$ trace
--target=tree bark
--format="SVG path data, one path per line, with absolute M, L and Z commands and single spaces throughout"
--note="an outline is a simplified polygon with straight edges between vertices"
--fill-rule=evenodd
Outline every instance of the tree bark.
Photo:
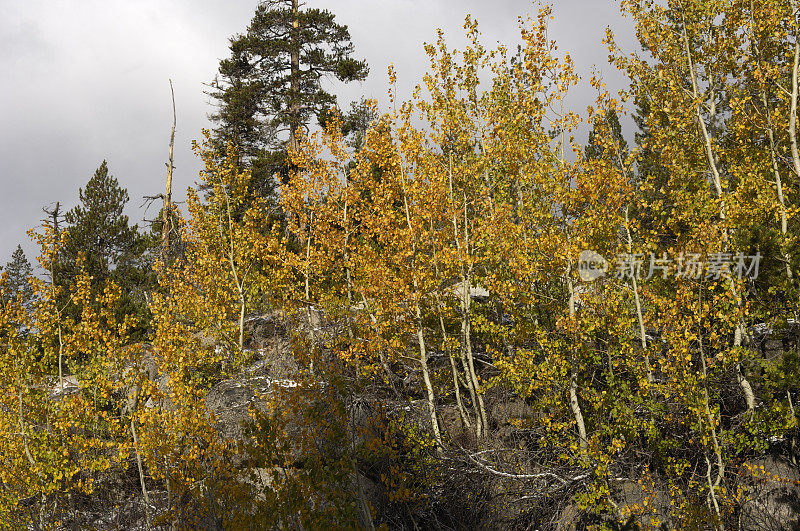
M 483 397 L 480 391 L 480 386 L 474 366 L 474 361 L 471 340 L 470 304 L 471 300 L 470 295 L 470 279 L 469 275 L 464 275 L 462 283 L 462 333 L 465 358 L 469 370 L 468 375 L 471 386 L 474 388 L 476 400 L 475 406 L 477 411 L 477 424 L 476 433 L 478 437 L 484 436 L 488 436 L 488 422 Z
M 165 192 L 163 200 L 162 219 L 162 259 L 166 260 L 168 253 L 169 241 L 169 237 L 171 230 L 171 214 L 172 204 L 171 200 L 174 163 L 174 142 L 176 127 L 176 112 L 173 86 L 170 78 L 170 88 L 172 97 L 173 117 L 173 121 L 170 138 L 169 151 Z
M 704 409 L 709 425 L 717 467 L 717 475 L 715 481 L 712 482 L 710 461 L 706 455 L 705 457 L 707 468 L 706 478 L 709 489 L 709 499 L 715 510 L 717 517 L 720 518 L 720 509 L 717 501 L 716 490 L 719 486 L 724 478 L 725 468 L 720 446 L 716 430 L 716 421 L 711 411 L 708 389 L 707 372 L 707 365 L 701 339 L 700 344 L 700 355 L 703 372 L 703 387 Z M 717 528 L 722 529 L 717 522 Z
M 423 379 L 427 395 L 427 399 L 430 418 L 436 446 L 439 454 L 443 453 L 443 447 L 436 409 L 435 400 L 435 395 L 430 378 L 427 360 L 427 354 L 422 325 L 422 314 L 419 302 L 419 285 L 416 270 L 417 247 L 414 241 L 413 228 L 411 221 L 409 206 L 405 190 L 405 182 L 403 182 L 403 198 L 405 215 L 411 241 L 412 253 L 412 262 L 411 266 L 412 274 L 412 281 L 416 323 L 416 328 L 419 350 L 419 360 L 423 375 Z
M 289 133 L 290 135 L 289 144 L 290 150 L 294 150 L 298 148 L 297 134 L 300 124 L 300 104 L 299 97 L 300 81 L 299 77 L 300 71 L 300 65 L 299 60 L 300 52 L 299 29 L 298 0 L 292 0 L 292 21 L 290 69 L 290 99 L 289 103 L 290 129 Z
M 150 502 L 145 480 L 138 436 L 136 428 L 136 416 L 138 408 L 138 404 L 139 386 L 137 385 L 135 389 L 130 411 L 131 416 L 130 427 L 136 457 L 138 473 L 145 506 L 145 516 L 147 529 L 151 529 Z
M 440 455 L 443 451 L 443 447 L 435 401 L 435 395 L 430 378 L 429 370 L 427 362 L 427 354 L 422 325 L 422 318 L 421 309 L 417 301 L 415 307 L 417 322 L 417 334 L 419 349 L 419 358 L 423 376 L 427 397 L 427 402 L 432 429 L 437 450 Z
M 587 441 L 587 434 L 583 417 L 578 398 L 578 392 L 577 372 L 574 365 L 575 361 L 573 355 L 572 366 L 570 372 L 569 401 L 578 432 L 580 446 L 582 457 L 586 456 L 588 446 Z M 568 286 L 569 296 L 569 308 L 570 326 L 574 328 L 576 316 L 574 287 L 571 276 L 571 261 L 568 261 L 566 277 Z M 573 333 L 573 350 L 576 339 Z
M 719 172 L 714 155 L 712 142 L 700 109 L 697 77 L 693 61 L 685 23 L 683 24 L 682 32 L 692 86 L 692 91 L 697 120 L 702 133 L 709 167 L 712 173 L 717 196 L 720 201 L 720 219 L 724 222 L 726 218 L 726 205 Z M 755 408 L 755 400 L 752 387 L 741 369 L 741 364 L 737 363 L 737 379 L 745 398 L 749 412 Z M 742 322 L 737 325 L 734 340 L 734 347 L 740 347 L 742 338 Z M 796 68 L 793 77 L 793 95 L 796 95 Z M 728 230 L 723 227 L 723 234 L 727 248 L 728 238 Z M 735 285 L 731 279 L 730 284 L 732 291 L 736 293 Z M 797 52 L 794 60 L 797 60 Z M 795 100 L 792 107 L 795 108 Z
M 800 41 L 795 43 L 792 77 L 792 81 L 791 104 L 789 126 L 789 135 L 791 143 L 791 148 L 793 167 L 796 175 L 800 178 L 800 155 L 798 152 L 797 137 L 796 133 L 797 117 L 798 87 L 798 77 L 800 66 Z
M 755 396 L 751 385 L 745 376 L 742 370 L 741 363 L 736 363 L 737 378 L 738 382 L 743 392 L 748 410 L 753 411 L 756 405 Z M 734 333 L 734 347 L 739 348 L 742 346 L 743 327 L 741 323 L 738 323 Z
M 577 380 L 577 374 L 573 369 L 571 372 L 569 392 L 570 406 L 576 422 L 580 443 L 581 452 L 585 455 L 587 450 L 587 435 L 584 421 L 577 394 L 578 387 Z
M 780 227 L 782 239 L 781 245 L 787 278 L 791 281 L 793 277 L 791 266 L 791 256 L 787 248 L 787 244 L 788 222 L 782 181 L 777 161 L 774 129 L 771 118 L 771 112 L 765 92 L 762 90 L 761 96 L 767 119 L 767 128 L 770 150 L 771 165 L 776 185 L 780 214 Z
M 488 421 L 478 379 L 475 371 L 471 340 L 470 292 L 471 288 L 471 268 L 464 263 L 463 254 L 469 252 L 469 236 L 466 195 L 464 195 L 464 227 L 463 234 L 464 240 L 463 247 L 459 239 L 459 231 L 455 205 L 453 181 L 452 154 L 450 154 L 448 161 L 448 171 L 450 199 L 452 214 L 451 220 L 453 227 L 453 236 L 459 256 L 461 288 L 460 299 L 462 312 L 461 329 L 462 360 L 465 367 L 465 372 L 470 388 L 470 393 L 476 413 L 476 435 L 480 437 L 488 435 Z
M 707 128 L 701 112 L 699 100 L 699 91 L 696 71 L 693 60 L 686 28 L 684 23 L 682 30 L 685 51 L 687 55 L 688 69 L 692 87 L 693 104 L 697 120 L 704 140 L 705 152 L 715 188 L 717 196 L 722 202 L 720 209 L 720 217 L 724 220 L 726 216 L 726 211 L 720 174 L 714 156 L 712 140 Z
M 387 382 L 390 386 L 398 399 L 401 396 L 395 385 L 396 380 L 400 380 L 398 376 L 394 374 L 388 364 L 388 361 L 385 353 L 382 347 L 378 349 L 380 362 L 383 369 L 386 374 Z M 363 293 L 361 295 L 362 303 L 369 316 L 371 324 L 377 340 L 384 342 L 377 325 L 377 319 L 374 313 L 370 310 L 366 299 Z
M 637 314 L 637 319 L 639 327 L 644 357 L 647 380 L 649 384 L 653 384 L 653 377 L 646 336 L 646 330 L 643 319 L 643 315 L 636 275 L 631 275 L 631 281 Z M 633 242 L 630 230 L 629 209 L 629 205 L 625 206 L 625 227 L 627 239 L 627 250 L 629 255 L 633 253 Z M 627 175 L 621 156 L 618 152 L 617 157 L 626 182 L 628 180 Z
M 246 300 L 244 288 L 245 278 L 249 272 L 249 270 L 245 272 L 240 276 L 240 272 L 236 264 L 233 223 L 230 201 L 227 190 L 225 190 L 224 184 L 220 182 L 220 188 L 224 194 L 226 203 L 229 242 L 228 259 L 235 286 L 238 292 L 240 308 L 238 326 L 238 344 L 240 351 L 243 347 L 244 333 L 244 316 L 246 309 Z M 221 226 L 219 226 L 220 236 L 224 237 Z
M 305 259 L 306 261 L 304 275 L 304 291 L 306 311 L 309 329 L 309 338 L 312 348 L 316 345 L 315 317 L 312 308 L 310 293 L 310 272 L 311 262 L 310 258 L 311 250 L 311 243 L 312 237 L 311 232 L 314 221 L 314 216 L 312 211 L 307 228 L 306 237 L 306 244 Z M 313 371 L 313 360 L 312 362 L 312 373 Z
M 462 400 L 458 372 L 453 353 L 449 345 L 449 338 L 445 326 L 442 311 L 442 304 L 438 292 L 435 297 L 437 305 L 437 311 L 442 334 L 442 337 L 450 364 L 453 378 L 456 403 L 462 422 L 466 428 L 470 428 L 471 424 Z

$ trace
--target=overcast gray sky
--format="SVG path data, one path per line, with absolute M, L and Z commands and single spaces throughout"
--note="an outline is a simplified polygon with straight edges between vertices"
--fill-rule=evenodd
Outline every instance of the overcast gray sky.
M 196 180 L 200 165 L 190 148 L 192 139 L 199 139 L 211 108 L 202 84 L 213 79 L 219 60 L 227 55 L 228 37 L 247 28 L 258 0 L 0 0 L 0 62 L 6 78 L 0 86 L 0 213 L 0 265 L 5 263 L 18 243 L 22 243 L 32 263 L 37 252 L 24 233 L 43 219 L 42 207 L 59 201 L 68 209 L 78 202 L 78 187 L 83 186 L 103 160 L 132 197 L 127 213 L 135 223 L 156 216 L 157 206 L 145 213 L 142 196 L 158 194 L 163 188 L 171 117 L 169 78 L 173 79 L 177 108 L 175 189 L 178 200 Z M 349 25 L 357 55 L 369 61 L 370 78 L 360 84 L 330 85 L 344 108 L 363 95 L 386 102 L 388 64 L 395 63 L 400 96 L 406 99 L 428 66 L 422 43 L 434 41 L 436 28 L 442 28 L 452 46 L 464 43 L 462 24 L 467 12 L 478 18 L 486 47 L 498 42 L 513 43 L 518 39 L 517 16 L 537 12 L 537 4 L 520 0 L 308 0 L 308 5 L 332 10 L 340 23 Z M 607 66 L 607 51 L 601 43 L 606 26 L 612 27 L 629 50 L 634 46 L 632 22 L 620 16 L 618 0 L 555 0 L 551 37 L 557 40 L 561 51 L 569 51 L 586 80 L 595 64 L 613 89 L 622 87 L 622 79 Z M 571 107 L 582 112 L 595 98 L 586 81 L 570 97 Z

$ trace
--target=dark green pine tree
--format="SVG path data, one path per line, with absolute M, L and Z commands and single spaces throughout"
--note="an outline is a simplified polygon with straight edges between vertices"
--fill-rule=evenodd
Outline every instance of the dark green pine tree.
M 122 287 L 123 297 L 117 310 L 120 315 L 133 314 L 140 318 L 140 324 L 143 328 L 148 323 L 146 300 L 144 294 L 149 277 L 145 263 L 147 240 L 140 234 L 136 225 L 131 226 L 123 210 L 129 199 L 128 193 L 109 172 L 107 164 L 104 160 L 84 188 L 79 189 L 80 204 L 66 213 L 64 218 L 67 225 L 65 242 L 59 253 L 54 282 L 62 288 L 63 305 L 67 314 L 78 321 L 80 309 L 72 306 L 67 298 L 73 290 L 80 271 L 79 258 L 83 258 L 83 265 L 92 278 L 92 285 L 99 293 L 107 280 L 112 280 Z
M 626 141 L 623 136 L 620 122 L 617 114 L 614 109 L 610 109 L 602 118 L 598 118 L 595 122 L 592 129 L 589 133 L 588 141 L 585 150 L 585 156 L 590 159 L 601 159 L 609 156 L 614 164 L 619 164 L 618 159 L 624 160 L 627 155 L 628 146 Z M 619 153 L 606 153 L 608 147 L 601 145 L 598 141 L 598 135 L 610 135 L 613 140 L 618 143 Z
M 297 133 L 336 104 L 336 97 L 322 88 L 321 79 L 333 77 L 343 82 L 362 80 L 369 74 L 365 61 L 352 58 L 354 49 L 347 26 L 337 24 L 331 11 L 316 9 L 301 9 L 298 0 L 268 0 L 260 3 L 246 32 L 230 39 L 230 57 L 221 61 L 218 76 L 210 85 L 209 95 L 217 100 L 218 111 L 209 117 L 218 125 L 213 132 L 213 140 L 220 150 L 230 141 L 239 147 L 243 165 L 253 170 L 255 192 L 264 197 L 273 195 L 277 184 L 272 177 L 277 173 L 285 181 L 288 177 L 287 150 L 295 141 Z
M 655 177 L 662 186 L 667 184 L 667 170 L 659 163 L 657 154 L 650 145 L 651 133 L 648 121 L 652 120 L 659 124 L 659 127 L 666 127 L 667 118 L 662 111 L 653 111 L 651 102 L 644 93 L 638 93 L 635 98 L 635 108 L 632 118 L 638 130 L 635 134 L 635 142 L 639 149 L 636 165 L 639 180 L 643 181 L 650 177 Z
M 366 99 L 362 98 L 360 102 L 351 102 L 351 110 L 344 115 L 343 124 L 343 133 L 347 138 L 347 144 L 356 151 L 360 151 L 363 145 L 366 133 L 370 126 L 379 119 L 378 113 Z M 325 123 L 322 119 L 320 123 Z
M 663 128 L 668 126 L 668 119 L 664 111 L 656 110 L 644 91 L 638 91 L 635 97 L 635 107 L 633 119 L 638 130 L 635 134 L 635 142 L 638 149 L 636 161 L 636 182 L 638 200 L 632 206 L 631 216 L 638 219 L 641 227 L 650 241 L 657 241 L 660 247 L 667 248 L 677 240 L 679 232 L 669 221 L 676 219 L 673 214 L 674 206 L 671 200 L 669 191 L 672 186 L 669 173 L 660 162 L 660 154 L 653 148 L 651 127 Z M 662 206 L 657 210 L 652 208 L 653 203 Z
M 7 275 L 6 282 L 6 290 L 3 295 L 3 303 L 7 302 L 19 296 L 20 296 L 24 305 L 28 305 L 33 300 L 33 291 L 29 281 L 33 274 L 33 270 L 21 246 L 20 244 L 13 253 L 11 261 L 5 266 L 5 271 Z

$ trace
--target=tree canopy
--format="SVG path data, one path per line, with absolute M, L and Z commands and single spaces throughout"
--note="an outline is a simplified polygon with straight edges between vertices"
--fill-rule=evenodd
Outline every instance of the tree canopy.
M 312 8 L 302 8 L 297 0 L 269 0 L 260 2 L 246 32 L 230 39 L 230 57 L 220 61 L 219 74 L 210 85 L 210 95 L 217 101 L 218 109 L 211 117 L 217 124 L 212 137 L 223 154 L 228 141 L 237 146 L 243 162 L 254 174 L 254 186 L 262 196 L 269 196 L 277 186 L 271 181 L 277 172 L 285 182 L 288 175 L 286 153 L 288 146 L 294 146 L 298 132 L 308 128 L 312 120 L 336 105 L 336 97 L 321 86 L 323 78 L 334 78 L 343 82 L 363 80 L 369 71 L 366 62 L 353 58 L 354 48 L 347 26 L 339 24 L 331 11 Z

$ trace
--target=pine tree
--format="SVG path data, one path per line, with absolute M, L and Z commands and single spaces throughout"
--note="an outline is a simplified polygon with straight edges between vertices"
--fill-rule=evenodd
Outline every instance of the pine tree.
M 341 133 L 346 139 L 346 145 L 355 151 L 359 151 L 362 147 L 364 143 L 366 133 L 373 124 L 378 120 L 379 116 L 375 101 L 363 98 L 358 102 L 351 102 L 350 111 L 343 114 L 337 109 L 333 108 L 324 110 L 318 117 L 320 125 L 325 129 L 330 120 L 334 120 L 340 125 Z
M 620 122 L 616 110 L 610 109 L 603 115 L 598 117 L 595 122 L 593 128 L 589 133 L 588 142 L 584 150 L 586 157 L 592 159 L 598 159 L 603 157 L 605 149 L 598 141 L 598 137 L 607 135 L 614 139 L 619 145 L 620 155 L 624 158 L 627 151 L 627 143 L 623 136 Z M 612 154 L 616 160 L 617 154 Z
M 67 212 L 65 218 L 67 232 L 64 245 L 59 251 L 57 266 L 54 270 L 54 282 L 63 288 L 65 294 L 72 292 L 81 270 L 80 263 L 92 279 L 92 286 L 99 291 L 107 280 L 112 280 L 122 287 L 123 294 L 118 312 L 141 315 L 147 311 L 142 291 L 148 277 L 142 263 L 146 248 L 146 240 L 139 234 L 137 225 L 131 226 L 127 215 L 122 212 L 129 199 L 128 193 L 108 171 L 107 161 L 103 161 L 84 188 L 79 189 L 80 204 Z M 79 309 L 70 307 L 66 300 L 62 302 L 67 311 L 77 317 Z
M 4 293 L 3 302 L 6 302 L 18 296 L 22 297 L 23 304 L 27 305 L 32 300 L 33 292 L 29 280 L 32 276 L 33 270 L 21 246 L 19 244 L 12 255 L 12 260 L 8 262 L 5 268 L 7 275 L 6 283 L 7 291 Z
M 673 219 L 673 207 L 666 192 L 669 187 L 669 171 L 659 162 L 660 154 L 652 145 L 653 139 L 652 129 L 668 127 L 668 117 L 642 92 L 638 92 L 634 98 L 635 108 L 632 117 L 637 129 L 635 133 L 636 161 L 635 183 L 640 199 L 631 205 L 631 217 L 638 219 L 644 236 L 650 240 L 657 241 L 659 245 L 667 247 L 677 239 L 676 231 L 669 225 L 668 220 Z M 652 206 L 658 204 L 658 209 Z
M 313 117 L 319 118 L 327 109 L 336 105 L 336 97 L 322 88 L 321 79 L 332 76 L 343 82 L 363 80 L 369 72 L 365 61 L 352 58 L 353 49 L 348 28 L 335 22 L 333 12 L 316 9 L 300 9 L 298 0 L 269 0 L 260 3 L 246 32 L 232 38 L 230 42 L 230 57 L 221 61 L 217 78 L 211 84 L 210 96 L 217 100 L 219 110 L 210 117 L 219 125 L 214 131 L 214 140 L 221 155 L 225 153 L 226 143 L 231 142 L 238 146 L 242 164 L 252 170 L 254 191 L 264 197 L 273 195 L 276 185 L 271 177 L 279 172 L 284 183 L 288 178 L 287 148 L 295 147 L 297 133 L 309 125 Z

